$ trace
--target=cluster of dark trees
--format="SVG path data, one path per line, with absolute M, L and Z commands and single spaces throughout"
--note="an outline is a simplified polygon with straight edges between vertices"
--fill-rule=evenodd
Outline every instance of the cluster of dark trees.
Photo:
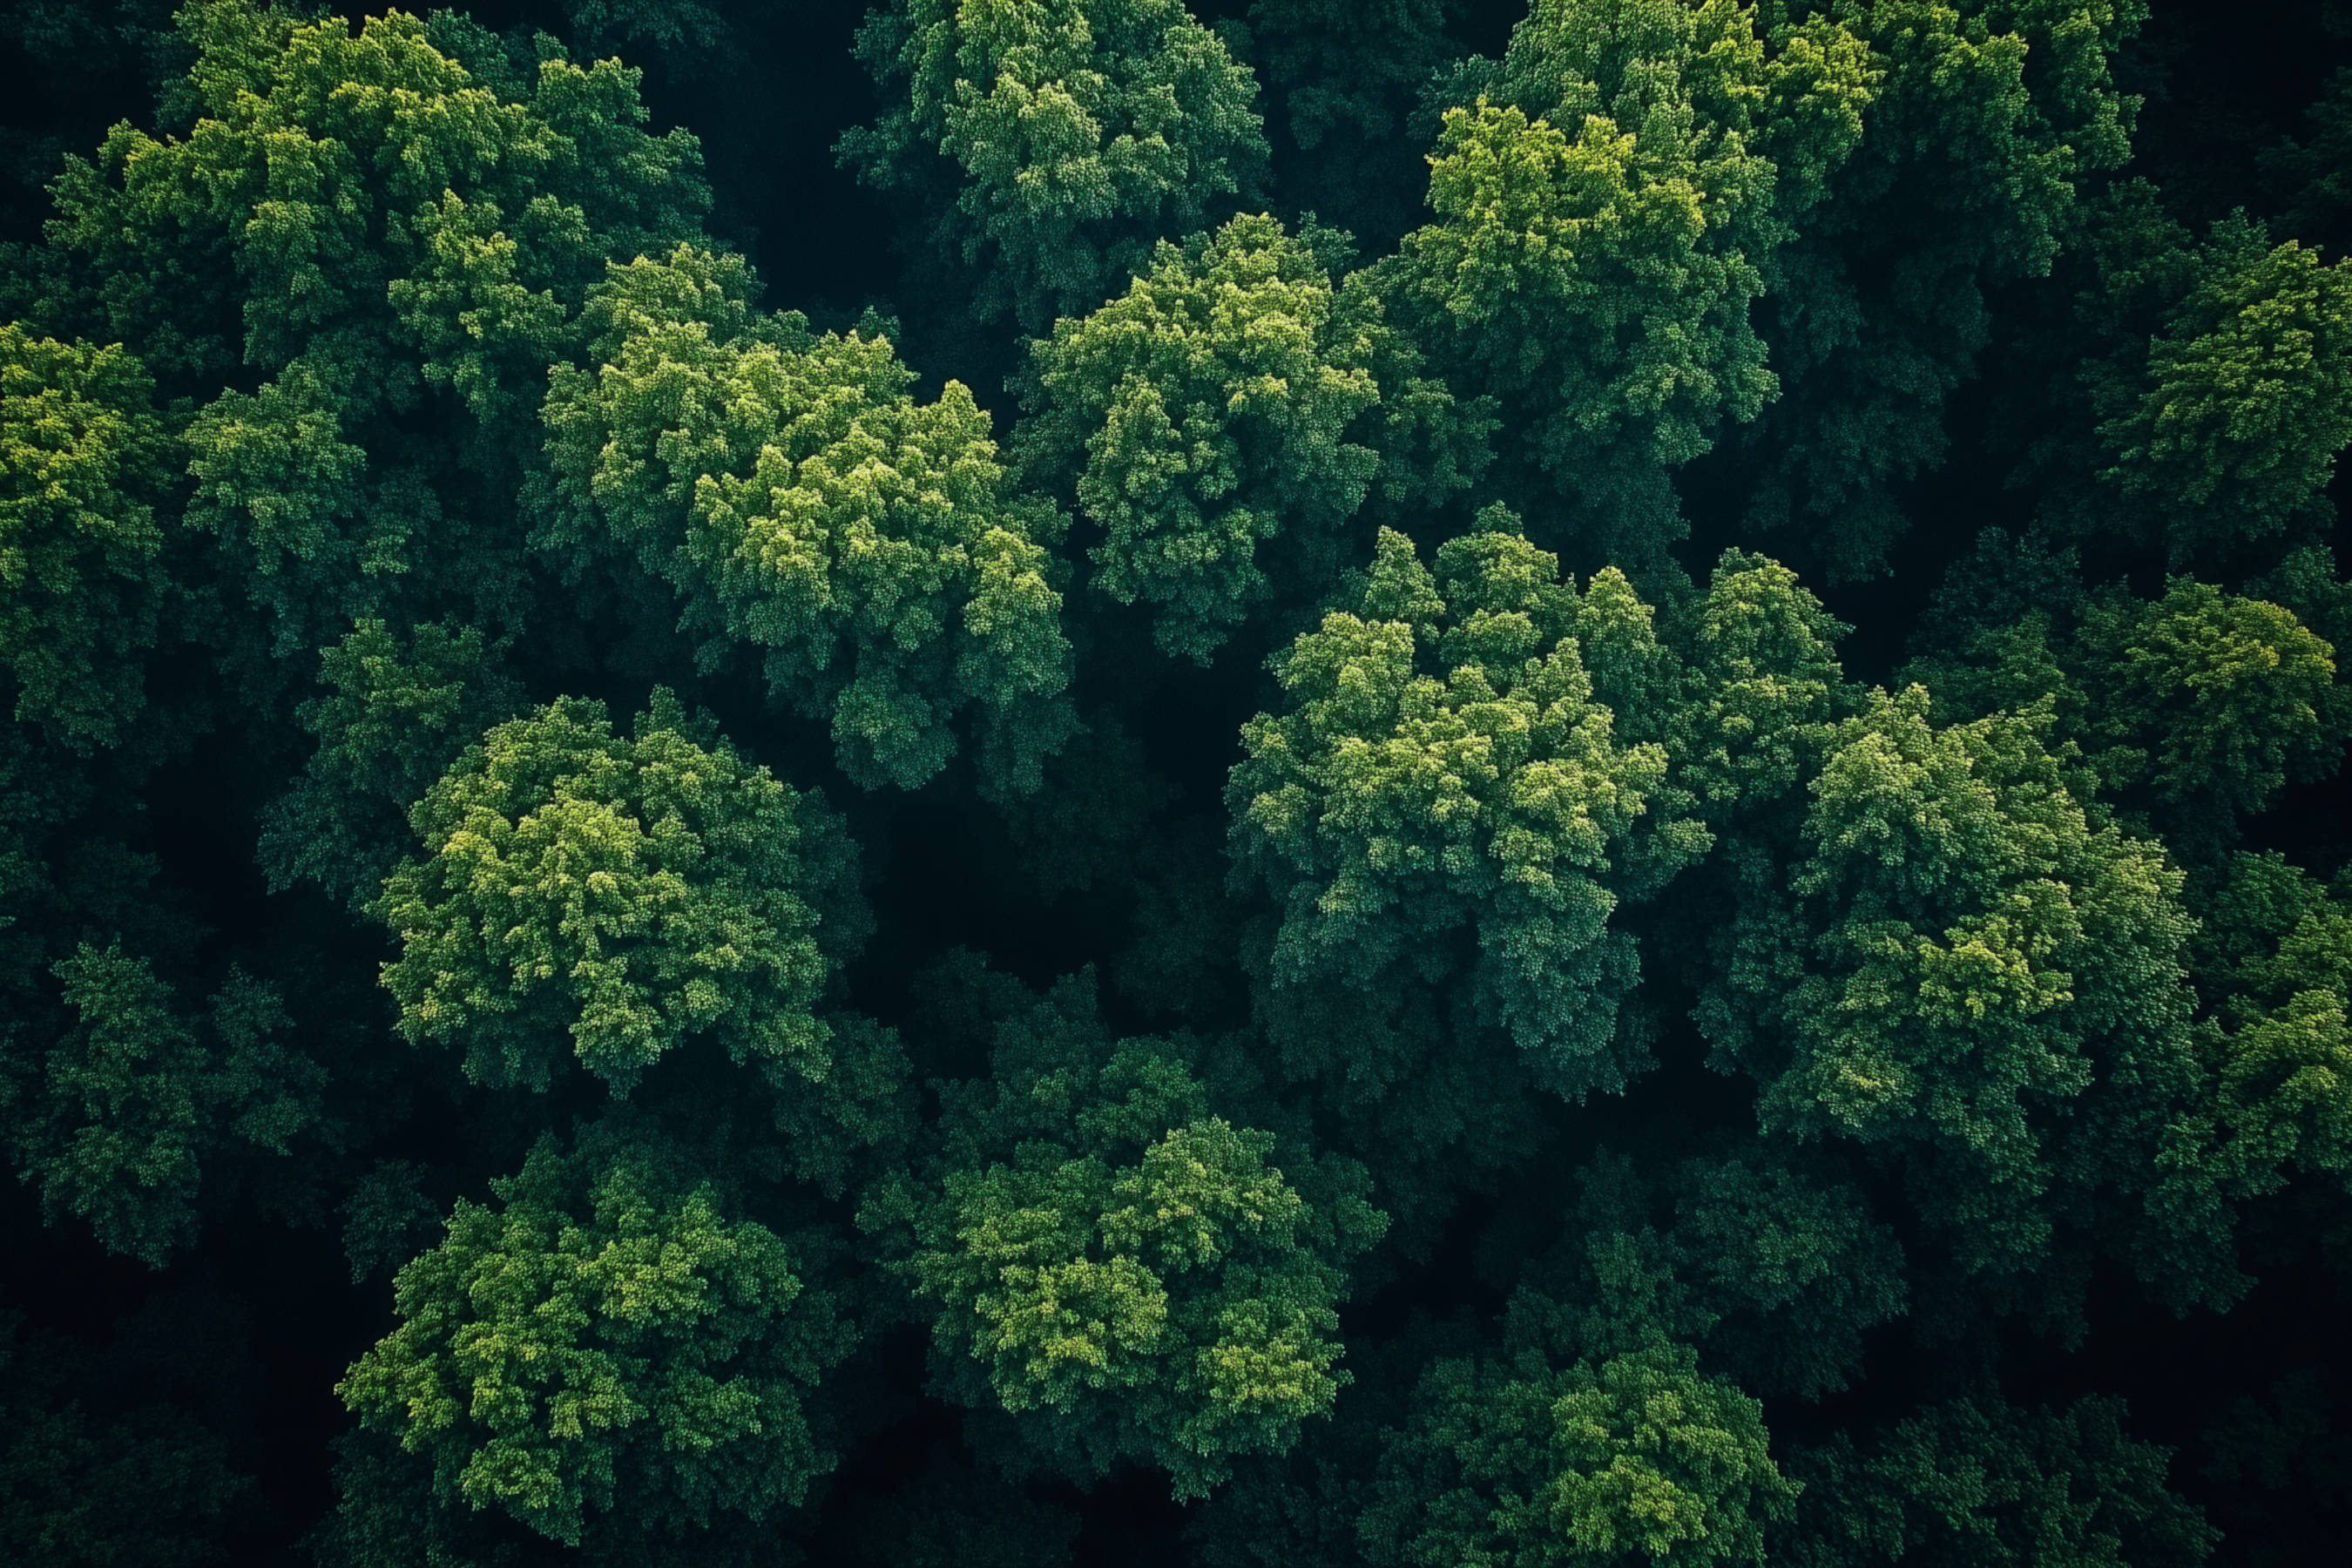
M 343 1568 L 992 1566 L 2159 1568 L 2322 1562 L 2352 1533 L 2352 838 L 2336 782 L 2352 735 L 2352 590 L 2331 547 L 2352 386 L 2352 4 L 2125 0 L 551 0 L 343 15 L 299 0 L 18 0 L 0 36 L 0 1559 L 31 1568 L 285 1560 Z

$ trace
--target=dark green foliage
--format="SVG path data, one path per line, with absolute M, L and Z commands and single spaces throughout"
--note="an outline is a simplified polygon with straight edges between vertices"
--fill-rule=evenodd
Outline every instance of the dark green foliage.
M 2111 595 L 2094 601 L 2084 616 L 2077 645 L 2092 704 L 2084 727 L 2094 743 L 2116 736 L 2094 760 L 2110 787 L 2126 789 L 2142 783 L 2162 803 L 2179 807 L 2249 815 L 2268 805 L 2284 784 L 2324 775 L 2337 762 L 2347 735 L 2336 699 L 2335 649 L 2284 606 L 2223 593 L 2209 584 L 2174 578 L 2161 599 L 2150 604 Z
M 618 46 L 645 46 L 660 54 L 697 56 L 718 48 L 728 41 L 729 28 L 721 9 L 698 0 L 564 0 L 563 12 L 581 42 L 603 54 Z
M 1989 532 L 1947 581 L 1906 674 L 1932 688 L 1939 714 L 1953 717 L 2037 710 L 2046 715 L 2056 748 L 2078 754 L 2105 790 L 2155 816 L 2184 856 L 2203 859 L 2225 846 L 2236 822 L 2273 805 L 2284 786 L 2332 773 L 2352 724 L 2336 674 L 2335 647 L 2285 605 L 2176 576 L 2153 602 L 2115 587 L 2086 591 L 2073 555 Z M 2325 557 L 2304 554 L 2260 590 L 2284 593 L 2334 620 L 2338 589 Z
M 354 1284 L 393 1271 L 416 1254 L 418 1238 L 429 1234 L 442 1221 L 439 1208 L 421 1191 L 426 1170 L 412 1161 L 383 1161 L 362 1176 L 341 1207 L 344 1252 L 350 1262 Z
M 495 653 L 477 628 L 425 622 L 408 639 L 396 638 L 380 620 L 366 620 L 320 654 L 320 682 L 333 691 L 303 703 L 297 717 L 319 741 L 303 777 L 269 810 L 257 854 L 277 889 L 311 879 L 359 906 L 374 898 L 409 842 L 405 815 L 482 731 L 522 706 L 520 686 L 495 662 Z
M 1843 721 L 1810 793 L 1798 858 L 1783 872 L 1762 864 L 1699 1017 L 1720 1059 L 1758 1078 L 1763 1125 L 1805 1137 L 1833 1136 L 1904 1150 L 1915 1200 L 1969 1270 L 2030 1268 L 2053 1245 L 2053 1209 L 2071 1205 L 2070 1182 L 2146 1179 L 2154 1151 L 2145 1097 L 2185 1085 L 2189 1005 L 2182 952 L 2194 925 L 2179 901 L 2180 878 L 2156 844 L 2130 836 L 2076 799 L 2066 768 L 2044 748 L 2036 719 L 2004 716 L 1940 729 L 1929 721 L 1926 691 L 1916 687 Z
M 2277 854 L 2238 854 L 2206 884 L 2200 911 L 2204 923 L 2192 953 L 2206 1014 L 2197 1028 L 2201 1090 L 2176 1124 L 2168 1155 L 2168 1196 L 2204 1224 L 2227 1226 L 2231 1204 L 2279 1192 L 2296 1173 L 2342 1181 L 2352 1174 L 2352 1035 L 2346 1030 L 2347 1005 L 2352 999 L 2352 915 L 2332 893 Z
M 2332 75 L 2321 95 L 2306 108 L 2302 134 L 2267 150 L 2263 171 L 2288 197 L 2278 217 L 2289 230 L 2341 247 L 2352 216 L 2352 184 L 2346 178 L 2346 150 L 2352 145 L 2352 68 L 2339 68 Z M 2340 10 L 2332 19 L 2341 32 Z
M 1622 1231 L 1631 1172 L 1604 1159 L 1588 1175 L 1580 1218 L 1591 1222 L 1556 1296 L 1526 1285 L 1511 1298 L 1502 1343 L 1473 1357 L 1440 1356 L 1420 1376 L 1399 1423 L 1381 1431 L 1377 1479 L 1355 1527 L 1365 1558 L 1384 1564 L 1538 1562 L 1568 1563 L 1763 1562 L 1765 1524 L 1788 1518 L 1797 1489 L 1771 1457 L 1759 1404 L 1727 1379 L 1702 1369 L 1697 1353 L 1679 1338 L 1709 1318 L 1675 1282 L 1655 1233 Z
M 922 207 L 930 242 L 977 273 L 973 311 L 983 321 L 1012 318 L 1034 336 L 1058 316 L 1091 310 L 1144 262 L 1153 241 L 1195 229 L 1222 205 L 1253 195 L 1267 154 L 1251 74 L 1174 0 L 1023 0 L 975 8 L 940 0 L 899 0 L 872 13 L 858 39 L 858 54 L 881 89 L 883 112 L 876 124 L 845 135 L 841 156 L 873 184 L 906 193 Z
M 1750 12 L 1730 5 L 1664 0 L 1553 0 L 1523 21 L 1476 103 L 1449 110 L 1433 159 L 1429 202 L 1437 220 L 1408 236 L 1383 281 L 1401 318 L 1424 334 L 1438 363 L 1516 412 L 1506 426 L 1529 513 L 1548 539 L 1565 523 L 1612 559 L 1648 567 L 1684 530 L 1666 474 L 1708 449 L 1723 426 L 1753 420 L 1778 390 L 1750 317 L 1793 214 L 1819 197 L 1822 180 L 1852 153 L 1873 88 L 1867 54 L 1840 27 L 1789 28 L 1768 47 Z
M 2352 1510 L 2352 1436 L 2341 1429 L 2326 1365 L 2312 1364 L 2297 1367 L 2260 1393 L 2238 1395 L 2204 1430 L 2202 1479 L 2235 1496 L 2227 1549 L 2238 1560 L 2264 1563 L 2291 1562 L 2302 1540 L 2326 1540 Z
M 1845 1386 L 1862 1367 L 1861 1334 L 1905 1310 L 1903 1255 L 1891 1231 L 1874 1220 L 1860 1190 L 1846 1184 L 1821 1185 L 1769 1159 L 1688 1162 L 1676 1174 L 1675 1222 L 1670 1235 L 1674 1267 L 1716 1321 L 1703 1337 L 1708 1352 L 1737 1373 L 1741 1385 L 1768 1395 L 1789 1392 L 1813 1398 Z
M 1662 1346 L 1554 1370 L 1529 1357 L 1497 1365 L 1447 1361 L 1434 1364 L 1418 1393 L 1415 1422 L 1386 1446 L 1378 1500 L 1360 1521 L 1366 1560 L 1384 1565 L 1536 1562 L 1560 1564 L 1762 1563 L 1764 1521 L 1785 1513 L 1796 1489 L 1769 1457 L 1759 1406 L 1727 1384 L 1700 1376 L 1686 1350 Z
M 1789 569 L 1766 558 L 1733 550 L 1717 563 L 1706 594 L 1689 610 L 1681 637 L 1694 679 L 1676 756 L 1686 784 L 1711 819 L 1748 827 L 1778 804 L 1790 801 L 1820 765 L 1840 721 L 1853 711 L 1857 701 L 1839 663 L 1836 642 L 1849 629 L 1832 616 Z
M 2121 183 L 2084 212 L 2080 253 L 2061 273 L 2076 288 L 2065 328 L 2024 351 L 2055 372 L 2056 420 L 2045 419 L 2028 445 L 2027 472 L 2050 486 L 2043 510 L 2072 534 L 2120 533 L 2162 546 L 2171 563 L 2221 561 L 2279 532 L 2301 533 L 2334 515 L 2324 493 L 2339 451 L 2352 434 L 2352 350 L 2347 273 L 2296 239 L 2282 243 L 2242 213 L 2214 224 L 2201 245 L 2167 211 L 2162 193 L 2144 180 Z
M 2142 527 L 2161 535 L 2176 562 L 2208 549 L 2278 531 L 2315 504 L 2334 471 L 2336 456 L 2352 436 L 2352 263 L 2331 266 L 2294 240 L 2272 247 L 2260 229 L 2242 218 L 2219 225 L 2197 263 L 2195 282 L 2147 342 L 2137 385 L 2116 389 L 2098 434 L 2111 464 L 2100 475 Z
M 1790 1467 L 1805 1486 L 1798 1522 L 1772 1544 L 1774 1559 L 1800 1565 L 1904 1563 L 1959 1564 L 2115 1565 L 2118 1568 L 2189 1568 L 2206 1560 L 2215 1542 L 2210 1527 L 2165 1489 L 2168 1451 L 2126 1436 L 2120 1402 L 2094 1396 L 2062 1413 L 2016 1410 L 1995 1396 L 1955 1400 L 1905 1418 L 1865 1447 L 1844 1437 L 1800 1457 Z
M 520 612 L 521 537 L 508 520 L 548 365 L 577 351 L 579 308 L 606 263 L 688 233 L 706 201 L 691 137 L 646 135 L 634 74 L 610 60 L 582 70 L 556 56 L 519 75 L 491 37 L 459 16 L 304 22 L 236 0 L 201 0 L 184 18 L 198 56 L 182 91 L 193 122 L 184 135 L 158 139 L 124 123 L 90 162 L 70 161 L 57 185 L 50 242 L 61 266 L 39 313 L 70 330 L 125 341 L 169 382 L 207 387 L 185 437 L 194 490 L 185 521 L 218 540 L 236 615 L 258 616 L 271 656 L 315 649 L 361 616 L 457 608 L 486 623 Z M 242 365 L 241 386 L 209 390 Z
M 1413 350 L 1381 323 L 1378 303 L 1363 290 L 1332 285 L 1333 236 L 1309 228 L 1294 238 L 1273 217 L 1244 216 L 1180 248 L 1164 243 L 1127 292 L 1034 344 L 1021 449 L 1026 472 L 1073 493 L 1080 512 L 1101 531 L 1093 584 L 1122 603 L 1150 603 L 1159 646 L 1204 664 L 1239 622 L 1272 596 L 1288 600 L 1333 576 L 1347 553 L 1339 531 L 1380 485 L 1391 500 L 1439 504 L 1475 476 L 1480 415 L 1457 411 L 1444 386 L 1417 374 Z M 1469 475 L 1409 449 L 1418 433 L 1446 447 L 1470 442 Z
M 1374 251 L 1383 251 L 1415 221 L 1427 175 L 1412 133 L 1416 102 L 1436 75 L 1462 52 L 1446 35 L 1447 13 L 1462 9 L 1443 0 L 1251 0 L 1245 26 L 1227 36 L 1239 38 L 1265 89 L 1276 182 L 1289 206 L 1349 231 Z
M 184 1017 L 172 992 L 143 958 L 85 943 L 54 968 L 68 1021 L 46 1050 L 21 1056 L 38 1025 L 13 1029 L 11 1079 L 0 1088 L 12 1150 L 25 1180 L 38 1183 L 47 1212 L 86 1219 L 105 1247 L 160 1267 L 195 1239 L 204 1163 L 215 1152 L 245 1148 L 287 1156 L 299 1138 L 319 1132 L 324 1068 L 278 1037 L 291 1025 L 276 989 L 234 969 L 203 1020 Z
M 231 1528 L 249 1518 L 254 1499 L 251 1479 L 231 1468 L 220 1440 L 178 1407 L 149 1396 L 126 1402 L 106 1398 L 106 1373 L 85 1350 L 49 1335 L 24 1331 L 19 1314 L 0 1322 L 0 1552 L 21 1568 L 90 1568 L 130 1562 L 163 1568 L 196 1568 L 231 1561 L 226 1538 Z
M 1753 435 L 1761 470 L 1748 512 L 1751 523 L 1793 542 L 1802 538 L 1832 577 L 1877 576 L 1906 524 L 1895 487 L 1944 463 L 1946 404 L 1973 375 L 1991 332 L 1990 290 L 2048 272 L 2064 239 L 2084 179 L 2125 162 L 2137 100 L 2116 89 L 2111 60 L 2145 16 L 2137 0 L 2055 0 L 2055 4 L 1955 4 L 1948 0 L 1806 0 L 1790 12 L 1828 21 L 1864 47 L 1874 86 L 1861 111 L 1858 145 L 1842 166 L 1825 170 L 1826 197 L 1778 263 L 1761 328 L 1786 392 Z

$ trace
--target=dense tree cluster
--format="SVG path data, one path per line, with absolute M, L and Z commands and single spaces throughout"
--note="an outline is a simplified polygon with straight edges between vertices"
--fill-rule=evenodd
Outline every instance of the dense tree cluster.
M 2352 8 L 2251 20 L 2191 0 L 517 0 L 341 16 L 311 0 L 28 0 L 0 18 L 0 64 L 30 85 L 0 123 L 0 1138 L 14 1175 L 0 1286 L 0 1559 L 37 1565 L 314 1561 L 336 1568 L 1192 1563 L 1216 1568 L 2268 1564 L 2321 1561 L 2352 1531 L 2352 1372 L 2336 1326 L 2352 1280 L 2352 835 L 2343 812 L 2352 600 L 2332 531 L 2352 397 Z

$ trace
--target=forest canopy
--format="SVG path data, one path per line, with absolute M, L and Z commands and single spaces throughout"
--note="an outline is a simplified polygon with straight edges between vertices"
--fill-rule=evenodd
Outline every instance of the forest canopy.
M 2255 1568 L 2331 1560 L 2352 1535 L 2352 592 L 2334 536 L 2352 431 L 2352 3 L 2329 0 L 494 0 L 419 11 L 305 0 L 21 0 L 0 18 L 0 1560 L 41 1568 L 268 1563 L 336 1568 Z

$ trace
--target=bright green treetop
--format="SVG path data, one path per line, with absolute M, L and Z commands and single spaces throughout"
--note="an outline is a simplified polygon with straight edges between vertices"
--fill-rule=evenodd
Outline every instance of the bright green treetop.
M 1090 310 L 1146 263 L 1153 240 L 1194 230 L 1225 200 L 1253 195 L 1267 154 L 1251 73 L 1176 0 L 901 0 L 869 16 L 857 51 L 881 88 L 884 110 L 877 124 L 845 135 L 841 156 L 873 184 L 912 192 L 929 205 L 935 243 L 980 270 L 977 312 L 984 321 L 1011 317 L 1034 336 L 1057 316 Z
M 173 448 L 153 409 L 154 384 L 140 362 L 119 345 L 98 349 L 39 338 L 9 322 L 0 325 L 0 670 L 13 687 L 14 715 L 79 746 L 113 743 L 144 700 L 140 655 L 155 641 L 164 577 L 160 561 L 166 534 L 153 510 L 163 496 Z
M 1559 1563 L 1562 1568 L 1643 1563 L 1682 1568 L 1718 1563 L 1761 1563 L 1765 1521 L 1786 1516 L 1797 1489 L 1772 1462 L 1759 1405 L 1726 1381 L 1703 1375 L 1687 1347 L 1661 1343 L 1554 1369 L 1530 1352 L 1513 1359 L 1439 1361 L 1423 1375 L 1409 1426 L 1387 1434 L 1376 1492 L 1358 1525 L 1365 1558 L 1381 1568 L 1449 1568 L 1455 1564 Z
M 807 1286 L 790 1246 L 755 1220 L 740 1217 L 665 1144 L 593 1128 L 569 1155 L 543 1140 L 516 1175 L 493 1182 L 497 1207 L 461 1201 L 440 1244 L 402 1268 L 394 1287 L 399 1325 L 351 1367 L 338 1392 L 366 1427 L 396 1434 L 403 1448 L 430 1463 L 436 1492 L 477 1510 L 499 1510 L 541 1534 L 574 1546 L 606 1535 L 636 1542 L 731 1514 L 756 1521 L 799 1503 L 833 1462 L 813 1428 L 807 1404 L 822 1373 L 848 1352 L 851 1339 L 828 1296 Z
M 1622 739 L 1608 700 L 1660 657 L 1647 608 L 1612 568 L 1580 592 L 1560 577 L 1556 558 L 1511 532 L 1486 531 L 1449 541 L 1425 569 L 1404 537 L 1385 531 L 1356 610 L 1333 612 L 1271 663 L 1287 699 L 1282 712 L 1251 720 L 1227 790 L 1238 861 L 1279 900 L 1283 919 L 1273 958 L 1276 985 L 1331 984 L 1378 991 L 1466 978 L 1484 1022 L 1505 1030 L 1529 1057 L 1537 1077 L 1570 1095 L 1621 1088 L 1646 1054 L 1618 1027 L 1619 1003 L 1639 977 L 1633 939 L 1609 923 L 1621 897 L 1645 898 L 1709 842 L 1666 786 L 1667 754 L 1656 742 Z M 1659 725 L 1654 712 L 1629 716 L 1636 735 Z
M 1376 378 L 1399 353 L 1368 294 L 1334 289 L 1320 231 L 1290 236 L 1273 216 L 1246 215 L 1180 247 L 1165 243 L 1125 294 L 1083 318 L 1064 319 L 1035 346 L 1020 447 L 1026 470 L 1072 489 L 1080 511 L 1103 531 L 1094 584 L 1124 603 L 1149 602 L 1161 647 L 1204 662 L 1235 626 L 1270 597 L 1307 597 L 1337 574 L 1342 525 L 1363 505 L 1381 466 L 1375 411 L 1391 391 Z
M 490 730 L 417 803 L 410 816 L 423 852 L 394 869 L 373 910 L 394 931 L 401 954 L 383 970 L 409 1040 L 461 1045 L 468 1076 L 493 1086 L 548 1087 L 567 1053 L 620 1093 L 672 1049 L 706 1036 L 737 1063 L 755 1063 L 776 1081 L 825 1079 L 830 1031 L 813 1011 L 832 969 L 863 936 L 849 844 L 814 794 L 801 795 L 724 747 L 698 742 L 676 701 L 661 692 L 629 736 L 614 734 L 602 703 L 569 698 Z
M 1039 761 L 1066 736 L 1067 653 L 1049 547 L 1064 526 L 1054 508 L 1013 490 L 999 463 L 989 416 L 952 381 L 937 402 L 919 405 L 908 394 L 913 376 L 878 334 L 812 334 L 799 315 L 761 316 L 751 310 L 751 280 L 740 259 L 685 247 L 615 268 L 589 303 L 592 371 L 557 368 L 545 411 L 553 489 L 542 508 L 541 546 L 569 558 L 573 574 L 603 544 L 672 584 L 706 666 L 721 663 L 730 643 L 758 650 L 771 689 L 833 725 L 839 763 L 861 785 L 914 788 L 939 773 L 957 746 L 950 720 L 974 710 L 991 777 L 1007 791 L 1034 790 Z
M 915 1292 L 932 1306 L 935 1374 L 967 1406 L 1003 1411 L 1036 1460 L 1085 1479 L 1127 1458 L 1168 1468 L 1179 1497 L 1201 1496 L 1228 1475 L 1234 1455 L 1285 1452 L 1305 1420 L 1326 1415 L 1343 1384 L 1336 1314 L 1346 1259 L 1378 1239 L 1387 1222 L 1365 1199 L 1369 1183 L 1352 1160 L 1317 1160 L 1295 1147 L 1276 1166 L 1276 1138 L 1218 1115 L 1180 1042 L 1108 1039 L 1096 1016 L 1091 977 L 1069 981 L 996 1028 L 989 1080 L 941 1084 L 943 1151 L 934 1170 L 885 1184 L 868 1197 L 860 1224 L 885 1234 Z

